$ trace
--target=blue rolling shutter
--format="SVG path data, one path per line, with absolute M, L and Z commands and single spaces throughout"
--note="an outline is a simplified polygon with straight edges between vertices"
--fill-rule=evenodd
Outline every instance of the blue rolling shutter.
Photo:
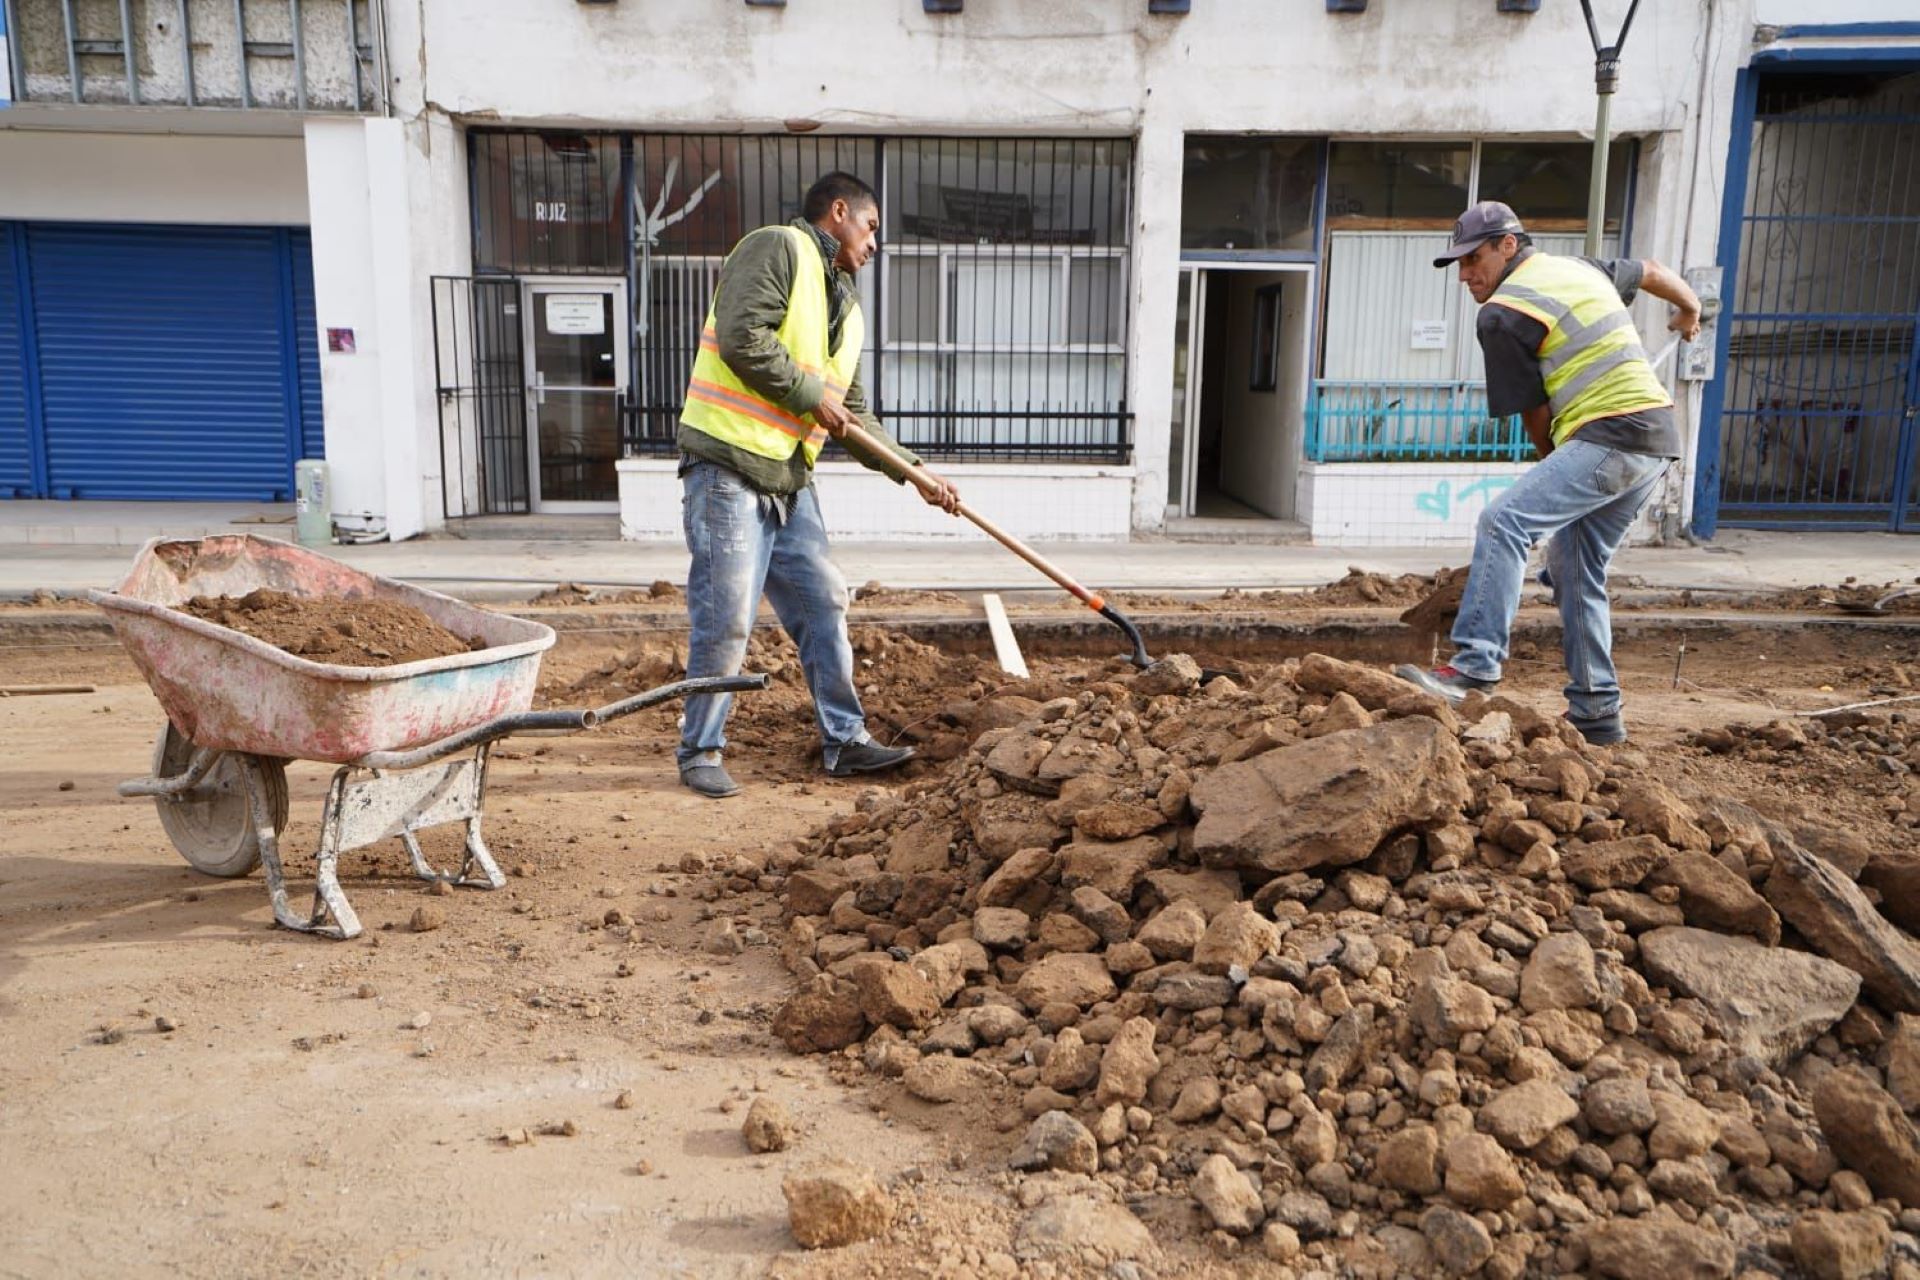
M 16 245 L 22 232 L 15 224 L 0 221 L 0 497 L 34 497 L 29 431 L 27 379 L 26 332 L 21 322 L 21 285 L 15 263 Z
M 287 232 L 291 266 L 291 286 L 297 344 L 298 399 L 301 425 L 299 458 L 320 459 L 325 457 L 320 366 L 310 232 L 303 228 Z
M 293 442 L 299 439 L 299 422 L 290 422 L 287 353 L 286 232 L 271 228 L 161 227 L 33 224 L 26 229 L 37 330 L 49 491 L 54 497 L 239 501 L 284 500 L 290 496 Z

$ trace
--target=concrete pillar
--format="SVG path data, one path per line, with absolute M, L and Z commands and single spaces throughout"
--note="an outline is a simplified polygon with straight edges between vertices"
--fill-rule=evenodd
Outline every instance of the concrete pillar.
M 413 254 L 414 220 L 403 126 L 391 118 L 307 120 L 305 137 L 326 441 L 336 519 L 345 527 L 384 532 L 397 542 L 427 528 L 422 495 L 422 436 L 417 413 L 422 367 L 418 362 Z M 352 330 L 353 351 L 330 351 L 327 335 L 333 329 Z
M 1138 182 L 1133 256 L 1135 310 L 1131 337 L 1135 354 L 1131 367 L 1128 400 L 1134 412 L 1134 453 L 1136 473 L 1133 498 L 1133 528 L 1152 532 L 1164 528 L 1168 480 L 1168 453 L 1171 437 L 1170 405 L 1174 366 L 1174 333 L 1178 294 L 1184 135 L 1171 111 L 1145 113 L 1138 141 Z

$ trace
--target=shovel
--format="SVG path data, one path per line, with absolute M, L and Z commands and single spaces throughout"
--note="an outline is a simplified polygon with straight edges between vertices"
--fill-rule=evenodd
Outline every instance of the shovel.
M 1875 599 L 1849 598 L 1822 601 L 1850 614 L 1865 616 L 1879 616 L 1888 613 L 1887 606 L 1893 602 L 1920 593 L 1920 586 L 1906 586 L 1886 593 Z
M 954 513 L 964 517 L 1006 548 L 1122 631 L 1131 647 L 1128 660 L 1135 668 L 1146 669 L 1154 663 L 1135 623 L 1099 595 L 1081 585 L 1064 571 L 1033 549 L 986 517 L 971 509 L 963 501 Z M 843 439 L 877 456 L 890 452 L 857 424 L 848 424 Z M 925 494 L 931 495 L 936 489 L 936 482 L 921 469 L 908 466 L 904 477 Z M 1232 673 L 1204 668 L 1201 674 L 1203 684 L 1221 676 L 1231 677 Z

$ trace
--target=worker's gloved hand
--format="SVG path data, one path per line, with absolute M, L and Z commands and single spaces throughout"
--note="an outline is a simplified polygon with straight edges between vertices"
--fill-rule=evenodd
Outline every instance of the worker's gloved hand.
M 839 397 L 829 390 L 811 413 L 817 424 L 826 430 L 831 438 L 838 440 L 844 438 L 847 427 L 855 422 L 853 415 L 847 411 Z
M 939 507 L 950 515 L 957 515 L 961 500 L 957 488 L 950 482 L 930 472 L 923 469 L 924 478 L 933 482 L 932 485 L 921 490 L 924 501 L 931 505 Z

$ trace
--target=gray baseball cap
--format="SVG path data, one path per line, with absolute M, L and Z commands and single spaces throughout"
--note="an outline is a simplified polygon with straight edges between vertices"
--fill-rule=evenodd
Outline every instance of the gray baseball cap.
M 1483 201 L 1470 207 L 1454 224 L 1451 243 L 1446 251 L 1434 260 L 1435 268 L 1444 268 L 1470 253 L 1481 244 L 1507 234 L 1525 235 L 1524 226 L 1509 206 L 1499 201 Z

